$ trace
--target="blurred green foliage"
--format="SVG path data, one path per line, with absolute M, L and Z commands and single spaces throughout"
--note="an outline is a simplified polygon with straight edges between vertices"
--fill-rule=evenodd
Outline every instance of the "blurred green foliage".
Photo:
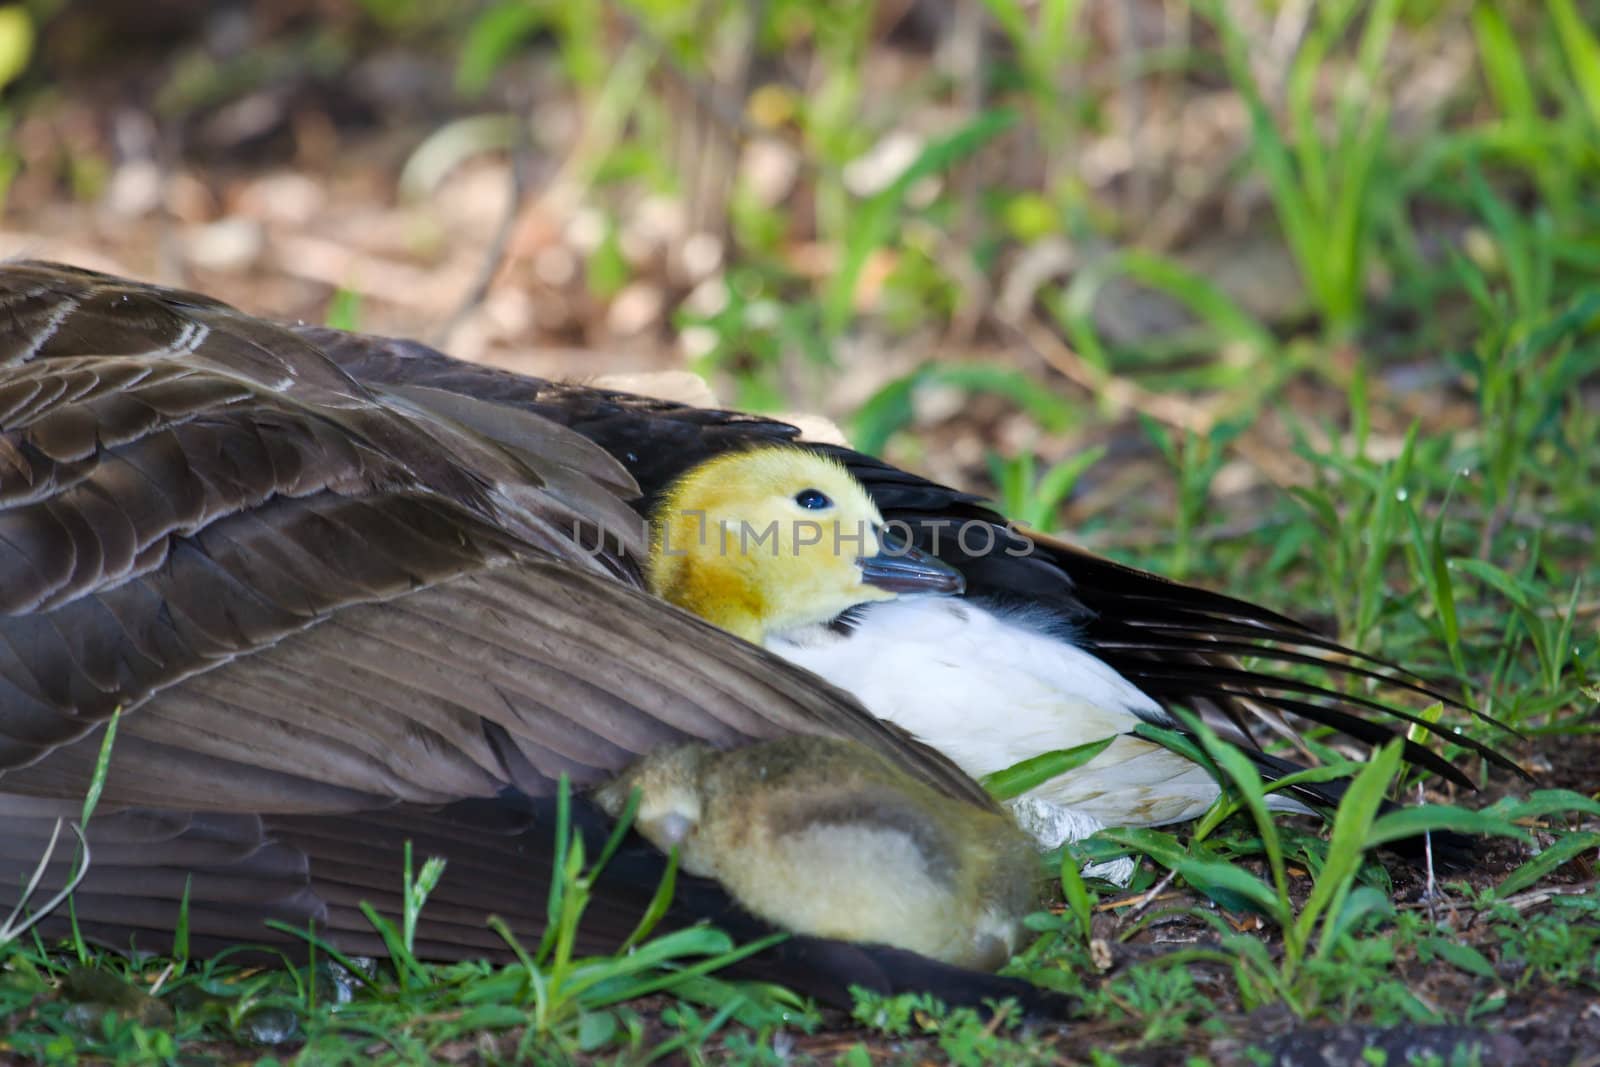
M 33 21 L 27 9 L 20 5 L 8 5 L 0 8 L 0 90 L 14 81 L 26 68 L 33 52 L 35 31 Z
M 1584 0 L 1338 0 L 1310 5 L 988 0 L 890 5 L 829 0 L 486 0 L 349 0 L 358 17 L 303 29 L 225 64 L 192 49 L 171 62 L 158 97 L 170 112 L 224 102 L 289 62 L 327 74 L 360 52 L 402 42 L 448 64 L 461 112 L 417 150 L 400 186 L 414 194 L 468 154 L 515 149 L 548 110 L 573 116 L 564 140 L 540 134 L 560 200 L 598 215 L 598 237 L 580 250 L 583 283 L 600 309 L 642 280 L 663 290 L 675 326 L 695 336 L 692 362 L 737 406 L 766 410 L 826 406 L 832 383 L 853 383 L 851 410 L 834 412 L 859 447 L 917 464 L 947 447 L 940 424 L 976 411 L 1014 415 L 1004 438 L 984 424 L 962 462 L 1020 522 L 1109 544 L 1129 561 L 1270 599 L 1330 621 L 1346 640 L 1441 667 L 1524 726 L 1571 722 L 1573 693 L 1600 673 L 1585 589 L 1594 588 L 1595 479 L 1596 276 L 1600 276 L 1600 5 Z M 666 200 L 721 250 L 714 274 L 687 280 L 628 252 L 629 230 L 644 199 Z M 1251 516 L 1220 512 L 1232 464 L 1246 454 L 1284 490 L 1245 497 Z M 34 22 L 17 6 L 0 8 L 0 75 L 25 63 Z M 1154 492 L 1108 491 L 1131 454 L 1162 482 Z M 507 113 L 507 83 L 539 87 L 526 112 Z M 780 158 L 775 185 L 751 161 L 758 147 Z M 356 321 L 352 295 L 329 310 L 334 321 Z
M 26 71 L 34 50 L 36 32 L 33 19 L 27 8 L 17 3 L 0 7 L 0 92 Z M 20 158 L 10 145 L 8 134 L 14 122 L 14 115 L 6 108 L 0 106 L 0 211 L 3 211 L 7 192 L 21 164 Z
M 662 85 L 686 82 L 723 106 L 714 123 L 734 143 L 770 135 L 798 147 L 805 175 L 785 202 L 763 205 L 736 177 L 719 208 L 732 241 L 726 309 L 698 320 L 716 336 L 702 369 L 731 373 L 744 402 L 772 406 L 795 401 L 795 383 L 833 372 L 829 354 L 844 335 L 864 328 L 906 335 L 973 313 L 970 277 L 987 275 L 1029 245 L 1060 238 L 1086 249 L 1119 244 L 1114 255 L 1089 255 L 1071 275 L 1037 293 L 1081 356 L 1101 371 L 1159 380 L 1180 365 L 1182 386 L 1237 392 L 1236 410 L 1257 408 L 1290 371 L 1319 363 L 1291 342 L 1404 344 L 1382 325 L 1406 314 L 1431 318 L 1440 301 L 1460 294 L 1453 268 L 1420 228 L 1432 211 L 1475 212 L 1459 195 L 1473 172 L 1490 167 L 1499 186 L 1535 186 L 1553 237 L 1552 295 L 1568 295 L 1596 261 L 1594 207 L 1580 194 L 1599 174 L 1600 57 L 1592 15 L 1570 0 L 1540 10 L 1484 0 L 1347 0 L 1315 5 L 1275 85 L 1260 85 L 1261 21 L 1275 12 L 1265 4 L 1248 30 L 1217 0 L 1175 6 L 1189 46 L 1134 49 L 1103 84 L 1085 84 L 1077 72 L 1094 69 L 1107 13 L 1080 0 L 983 0 L 979 61 L 963 70 L 942 61 L 936 50 L 960 43 L 952 8 L 939 7 L 926 76 L 885 94 L 867 74 L 886 33 L 878 5 L 797 0 L 750 5 L 682 0 L 622 0 L 609 6 L 540 0 L 507 0 L 481 8 L 462 32 L 457 79 L 465 92 L 479 91 L 529 48 L 552 49 L 576 95 L 591 102 L 608 130 L 585 174 L 622 209 L 627 189 L 659 190 L 692 201 L 699 193 L 681 166 L 686 127 L 705 118 Z M 1246 104 L 1249 154 L 1229 181 L 1261 180 L 1314 322 L 1264 320 L 1229 290 L 1160 246 L 1140 247 L 1142 220 L 1084 180 L 1080 157 L 1087 139 L 1105 131 L 1110 109 L 1141 80 L 1167 91 L 1191 92 L 1221 76 Z M 1445 28 L 1470 22 L 1484 91 L 1437 110 L 1433 127 L 1396 134 L 1391 118 L 1408 69 Z M 1186 331 L 1127 343 L 1104 337 L 1101 289 L 1111 279 L 1163 294 L 1187 309 Z M 847 169 L 918 113 L 907 107 L 968 113 L 904 161 L 892 181 L 866 194 L 851 191 Z M 837 259 L 818 277 L 796 272 L 788 246 L 812 239 Z M 878 256 L 894 263 L 864 318 L 860 298 L 863 266 Z M 598 293 L 617 292 L 627 271 L 613 258 L 595 266 Z M 768 299 L 789 309 L 779 316 L 745 314 Z M 939 180 L 933 197 L 907 195 L 929 178 Z M 391 13 L 407 6 L 400 0 L 366 1 Z M 645 77 L 619 58 L 619 49 L 644 63 Z M 986 161 L 1027 160 L 1007 173 Z M 1483 263 L 1493 274 L 1516 263 Z

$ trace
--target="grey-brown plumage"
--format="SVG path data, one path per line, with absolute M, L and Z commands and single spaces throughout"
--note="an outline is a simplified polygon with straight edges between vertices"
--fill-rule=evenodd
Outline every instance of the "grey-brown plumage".
M 801 731 L 856 737 L 954 795 L 987 804 L 982 791 L 948 762 L 799 670 L 648 595 L 638 573 L 643 551 L 634 480 L 602 447 L 539 415 L 409 383 L 364 383 L 342 370 L 315 340 L 194 295 L 42 264 L 0 266 L 0 881 L 15 886 L 40 858 L 56 816 L 76 818 L 111 713 L 123 713 L 101 802 L 88 831 L 95 861 L 75 900 L 83 928 L 116 944 L 168 945 L 187 889 L 195 945 L 284 940 L 263 919 L 315 926 L 351 952 L 383 951 L 357 904 L 396 908 L 404 840 L 450 863 L 422 921 L 418 945 L 444 958 L 507 952 L 483 920 L 498 912 L 526 937 L 539 935 L 552 831 L 543 805 L 563 773 L 580 786 L 604 781 L 642 753 L 688 739 L 729 746 Z M 611 949 L 639 920 L 660 865 L 617 875 L 585 920 L 583 946 Z M 71 857 L 58 852 L 46 888 L 65 881 Z
M 633 789 L 640 793 L 634 827 L 663 850 L 677 848 L 683 870 L 719 881 L 751 912 L 783 928 L 817 936 L 892 945 L 964 967 L 992 969 L 1005 962 L 1018 946 L 1024 917 L 1038 906 L 1039 860 L 1030 841 L 1006 814 L 941 795 L 858 743 L 820 737 L 791 737 L 724 752 L 694 743 L 652 753 L 595 793 L 601 808 L 620 816 Z
M 300 945 L 261 920 L 308 924 L 349 952 L 385 951 L 357 904 L 396 913 L 403 843 L 450 861 L 418 928 L 418 950 L 438 958 L 507 953 L 483 920 L 499 913 L 526 939 L 541 931 L 552 834 L 547 804 L 562 773 L 581 786 L 607 781 L 645 752 L 694 741 L 725 749 L 797 733 L 854 739 L 943 794 L 986 808 L 984 791 L 951 764 L 816 678 L 647 594 L 640 579 L 640 518 L 686 470 L 725 451 L 798 438 L 796 428 L 768 419 L 529 378 L 459 361 L 415 343 L 264 321 L 199 295 L 44 263 L 0 263 L 0 882 L 13 885 L 37 862 L 57 816 L 77 817 L 108 717 L 123 712 L 107 785 L 89 832 L 95 862 L 74 900 L 82 928 L 119 946 L 166 947 L 185 898 L 195 951 L 250 941 Z M 1263 608 L 1128 569 L 1055 542 L 1012 532 L 975 498 L 843 448 L 800 444 L 839 456 L 889 520 L 909 523 L 920 546 L 963 571 L 969 595 L 1021 601 L 1053 614 L 1089 649 L 1165 705 L 1282 708 L 1375 744 L 1396 729 L 1358 714 L 1372 701 L 1314 686 L 1272 665 L 1310 661 L 1365 677 L 1338 646 Z M 901 954 L 813 943 L 764 973 L 826 996 L 854 983 L 885 991 L 942 986 L 949 1000 L 992 993 Z M 617 855 L 582 927 L 582 951 L 609 949 L 632 931 L 661 871 L 658 853 L 643 846 Z M 933 547 L 926 534 L 953 519 L 991 527 L 1005 551 L 970 557 L 951 536 Z M 727 902 L 710 882 L 682 879 L 675 922 L 716 915 Z M 1462 770 L 1413 745 L 1414 761 L 1465 783 Z M 1446 723 L 1417 726 L 1505 762 Z M 58 854 L 50 886 L 65 880 L 71 862 Z

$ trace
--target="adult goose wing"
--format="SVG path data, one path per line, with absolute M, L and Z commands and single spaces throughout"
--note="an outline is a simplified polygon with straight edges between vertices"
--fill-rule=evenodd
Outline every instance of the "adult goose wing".
M 110 936 L 170 931 L 188 877 L 195 935 L 259 941 L 263 915 L 308 920 L 357 942 L 368 928 L 354 906 L 397 885 L 401 839 L 413 834 L 459 866 L 440 888 L 425 940 L 444 955 L 493 949 L 482 919 L 498 911 L 537 931 L 551 834 L 542 805 L 561 773 L 587 785 L 661 743 L 699 738 L 722 746 L 799 731 L 858 738 L 949 793 L 986 804 L 982 791 L 947 762 L 804 673 L 643 593 L 638 586 L 639 524 L 623 499 L 636 490 L 625 470 L 588 440 L 542 418 L 357 381 L 308 339 L 197 296 L 44 265 L 0 267 L 0 730 L 0 876 L 11 883 L 40 856 L 56 815 L 72 814 L 88 786 L 107 719 L 123 712 L 98 815 L 89 829 L 97 857 L 78 899 L 79 920 Z M 628 933 L 654 880 L 622 877 L 589 929 L 599 944 Z
M 307 329 L 340 365 L 364 381 L 395 383 L 456 392 L 558 421 L 607 449 L 631 472 L 643 490 L 635 505 L 647 512 L 661 491 L 685 470 L 721 452 L 763 443 L 791 442 L 835 456 L 865 485 L 887 520 L 905 524 L 917 545 L 963 570 L 968 594 L 1048 609 L 1076 641 L 1167 707 L 1180 706 L 1214 713 L 1250 737 L 1253 722 L 1283 730 L 1281 712 L 1326 726 L 1367 745 L 1382 744 L 1413 726 L 1505 769 L 1519 770 L 1503 753 L 1444 724 L 1424 719 L 1396 705 L 1319 686 L 1272 669 L 1272 665 L 1316 665 L 1333 674 L 1370 680 L 1433 700 L 1452 701 L 1406 669 L 1341 646 L 1303 624 L 1259 605 L 1124 566 L 1051 537 L 1013 529 L 979 497 L 936 483 L 845 447 L 805 442 L 796 427 L 777 420 L 525 377 L 456 360 L 419 343 Z M 1425 746 L 1407 742 L 1407 760 L 1467 788 L 1473 784 L 1465 772 Z M 1336 799 L 1336 787 L 1310 787 L 1304 799 L 1317 804 Z M 1243 655 L 1265 665 L 1248 671 L 1238 664 Z M 1269 759 L 1262 758 L 1265 773 L 1281 773 Z

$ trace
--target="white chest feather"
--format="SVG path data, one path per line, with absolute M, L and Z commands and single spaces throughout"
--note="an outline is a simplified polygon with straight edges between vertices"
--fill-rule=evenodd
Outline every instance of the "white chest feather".
M 1158 704 L 1098 658 L 1068 642 L 1046 622 L 1027 614 L 991 610 L 969 600 L 928 598 L 888 602 L 866 608 L 856 629 L 848 635 L 822 631 L 767 641 L 770 649 L 854 694 L 872 714 L 901 726 L 978 778 L 1036 755 L 1117 736 L 1117 741 L 1088 764 L 1041 786 L 1027 798 L 1025 825 L 1048 847 L 1105 825 L 1154 825 L 1195 817 L 1217 796 L 1216 786 L 1204 769 L 1158 745 L 1125 735 L 1142 720 L 1166 720 Z

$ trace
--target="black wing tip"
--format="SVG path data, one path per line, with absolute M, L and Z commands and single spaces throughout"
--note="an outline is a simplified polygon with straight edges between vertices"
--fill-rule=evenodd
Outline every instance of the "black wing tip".
M 894 947 L 844 942 L 795 935 L 750 959 L 761 976 L 787 985 L 826 1004 L 847 1009 L 853 1006 L 855 989 L 885 996 L 925 994 L 949 1007 L 967 1007 L 992 1012 L 1009 1002 L 1028 1021 L 1062 1022 L 1078 1011 L 1076 1000 L 1021 978 L 965 969 Z
M 1415 868 L 1425 870 L 1429 868 L 1448 875 L 1466 875 L 1481 869 L 1486 852 L 1485 839 L 1455 831 L 1441 830 L 1391 842 L 1386 848 Z

